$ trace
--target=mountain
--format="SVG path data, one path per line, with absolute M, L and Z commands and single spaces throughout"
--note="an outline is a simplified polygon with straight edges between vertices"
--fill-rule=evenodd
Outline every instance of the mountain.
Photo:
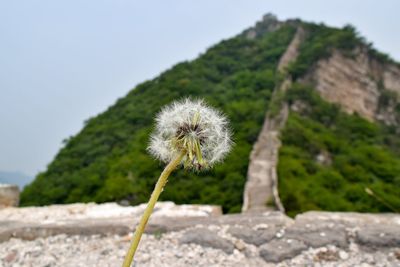
M 153 79 L 140 84 L 103 113 L 87 121 L 84 128 L 75 136 L 68 139 L 46 171 L 38 175 L 33 182 L 24 189 L 21 196 L 21 205 L 43 205 L 52 203 L 95 202 L 126 200 L 133 204 L 145 203 L 163 166 L 147 154 L 146 148 L 153 125 L 154 116 L 162 106 L 182 97 L 202 97 L 210 104 L 224 111 L 231 121 L 235 146 L 225 162 L 209 172 L 192 174 L 179 170 L 171 178 L 160 199 L 181 203 L 205 203 L 222 205 L 224 212 L 261 211 L 277 208 L 284 209 L 291 215 L 308 210 L 388 211 L 400 208 L 400 138 L 398 134 L 400 130 L 400 65 L 388 56 L 377 51 L 359 35 L 351 25 L 340 29 L 296 20 L 278 21 L 275 16 L 268 14 L 254 26 L 233 37 L 213 46 L 193 61 L 179 63 Z
M 33 177 L 30 176 L 22 173 L 20 172 L 14 172 L 0 171 L 0 184 L 13 184 L 18 185 L 21 190 L 22 188 L 33 180 Z

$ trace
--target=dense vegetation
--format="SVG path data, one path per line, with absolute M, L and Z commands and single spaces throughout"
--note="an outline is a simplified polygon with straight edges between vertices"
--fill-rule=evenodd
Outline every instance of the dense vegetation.
M 304 104 L 301 112 L 291 112 L 282 136 L 283 145 L 280 151 L 278 171 L 281 197 L 290 216 L 306 210 L 390 211 L 400 208 L 400 140 L 395 129 L 371 123 L 357 116 L 342 113 L 337 106 L 324 102 L 313 89 L 295 84 L 286 94 L 275 94 L 274 101 L 269 102 L 274 89 L 281 79 L 276 70 L 278 62 L 295 33 L 295 23 L 287 23 L 275 32 L 268 32 L 268 25 L 257 23 L 257 38 L 247 38 L 245 33 L 221 42 L 193 61 L 180 63 L 156 78 L 139 85 L 105 112 L 87 121 L 82 131 L 75 136 L 65 140 L 65 144 L 47 170 L 37 176 L 33 183 L 25 188 L 21 196 L 21 205 L 38 205 L 93 201 L 98 202 L 127 200 L 132 204 L 145 203 L 163 166 L 147 154 L 146 148 L 153 125 L 153 118 L 162 106 L 182 97 L 202 97 L 210 104 L 224 111 L 230 119 L 236 145 L 225 162 L 210 171 L 196 174 L 180 171 L 173 174 L 166 189 L 161 196 L 161 200 L 171 200 L 177 203 L 204 203 L 222 205 L 224 212 L 236 212 L 240 211 L 250 152 L 262 125 L 267 109 L 273 114 L 279 112 L 280 104 L 285 101 L 292 105 L 299 101 Z M 392 60 L 385 55 L 378 53 L 357 34 L 353 27 L 349 26 L 339 29 L 296 21 L 306 29 L 306 38 L 301 45 L 298 59 L 289 66 L 288 71 L 294 80 L 304 75 L 317 60 L 329 56 L 334 49 L 338 49 L 348 56 L 353 56 L 354 49 L 360 45 L 368 48 L 371 55 L 386 63 Z M 394 106 L 392 93 L 382 88 L 379 108 L 394 107 L 400 120 L 400 105 Z M 372 190 L 373 196 L 365 192 L 366 187 Z
M 235 144 L 234 148 L 225 162 L 210 172 L 195 174 L 179 171 L 173 175 L 161 198 L 179 203 L 210 203 L 222 205 L 225 212 L 240 212 L 243 190 L 251 148 L 256 139 L 264 118 L 270 96 L 275 86 L 276 77 L 275 72 L 278 61 L 293 37 L 294 31 L 293 26 L 286 26 L 275 32 L 264 34 L 254 39 L 248 39 L 241 35 L 222 42 L 211 49 L 194 61 L 181 63 L 152 80 L 141 84 L 104 113 L 87 121 L 85 127 L 78 135 L 66 140 L 65 145 L 45 172 L 39 174 L 33 183 L 25 188 L 21 196 L 21 205 L 41 205 L 53 203 L 67 203 L 81 201 L 93 201 L 100 202 L 127 199 L 133 204 L 146 202 L 163 166 L 150 157 L 146 151 L 146 146 L 152 127 L 154 116 L 162 106 L 174 100 L 187 96 L 205 98 L 208 103 L 223 110 L 231 120 Z
M 291 105 L 295 104 L 304 107 L 299 113 L 292 112 L 282 135 L 283 146 L 280 151 L 278 170 L 280 195 L 289 215 L 293 215 L 308 210 L 352 211 L 371 212 L 391 212 L 400 210 L 400 152 L 399 148 L 400 138 L 395 133 L 393 129 L 369 122 L 356 115 L 349 115 L 341 112 L 337 106 L 324 102 L 314 90 L 296 84 L 286 95 L 286 99 Z M 367 194 L 366 187 L 373 191 L 374 196 Z

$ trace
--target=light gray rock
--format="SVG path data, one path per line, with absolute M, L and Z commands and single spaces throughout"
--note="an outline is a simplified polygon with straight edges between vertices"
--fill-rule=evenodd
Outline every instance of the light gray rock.
M 344 248 L 348 247 L 348 243 L 347 236 L 345 229 L 341 227 L 335 228 L 319 228 L 317 227 L 313 229 L 307 228 L 306 227 L 302 228 L 293 227 L 288 229 L 285 234 L 286 239 L 287 238 L 301 240 L 306 244 L 314 248 L 322 247 L 328 245 L 333 245 Z
M 356 240 L 359 244 L 371 247 L 400 247 L 400 225 L 381 225 L 379 226 L 366 226 L 361 228 L 357 231 Z
M 212 231 L 205 228 L 199 228 L 195 229 L 191 229 L 184 233 L 180 240 L 180 244 L 185 244 L 192 243 L 197 244 L 203 247 L 211 247 L 216 249 L 220 249 L 229 254 L 233 253 L 234 245 L 229 241 L 221 237 L 215 232 Z
M 259 252 L 261 257 L 267 262 L 272 262 L 276 263 L 281 261 L 295 257 L 303 251 L 307 249 L 307 246 L 301 241 L 293 239 L 276 239 L 260 247 L 260 251 Z
M 366 226 L 387 224 L 391 224 L 398 225 L 400 221 L 400 215 L 393 213 L 385 213 L 381 214 L 371 213 L 344 212 L 337 212 L 315 211 L 310 211 L 303 213 L 299 214 L 295 217 L 296 225 L 310 226 L 317 225 L 320 227 L 324 226 L 331 227 L 335 227 L 342 226 L 347 227 Z
M 56 235 L 65 234 L 70 236 L 75 235 L 85 236 L 98 235 L 106 235 L 110 234 L 115 235 L 125 235 L 130 233 L 133 231 L 132 227 L 129 227 L 127 223 L 124 224 L 110 220 L 83 220 L 63 223 L 63 222 L 52 224 L 25 224 L 21 222 L 14 221 L 6 222 L 0 222 L 0 242 L 3 242 L 12 238 L 16 238 L 28 240 L 33 240 L 42 237 L 47 237 Z
M 255 230 L 249 227 L 231 227 L 228 231 L 228 233 L 237 238 L 240 239 L 249 244 L 253 244 L 254 245 L 259 246 L 273 239 L 274 238 L 277 231 L 275 228 L 269 228 L 261 230 Z
M 253 228 L 260 224 L 271 225 L 277 228 L 289 226 L 293 224 L 293 219 L 280 212 L 273 211 L 262 214 L 228 214 L 221 216 L 200 217 L 194 218 L 172 218 L 168 217 L 150 220 L 149 224 L 146 229 L 147 233 L 152 233 L 156 231 L 166 232 L 173 231 L 178 231 L 198 225 L 200 224 L 205 226 L 214 225 L 227 225 L 231 226 L 238 225 Z
M 0 184 L 0 208 L 9 207 L 17 207 L 19 204 L 19 196 L 20 192 L 19 191 L 19 187 L 16 185 L 4 184 Z

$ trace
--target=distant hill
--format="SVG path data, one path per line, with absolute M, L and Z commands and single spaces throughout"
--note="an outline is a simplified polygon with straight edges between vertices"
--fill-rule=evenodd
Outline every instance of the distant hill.
M 13 184 L 18 185 L 22 190 L 22 188 L 33 180 L 33 177 L 22 173 L 20 172 L 16 172 L 0 171 L 0 184 Z
M 388 56 L 377 51 L 359 35 L 352 26 L 337 28 L 295 20 L 280 21 L 268 14 L 254 26 L 231 38 L 214 45 L 193 61 L 180 63 L 151 80 L 143 82 L 101 114 L 88 120 L 81 132 L 69 139 L 46 170 L 35 178 L 34 182 L 25 188 L 21 196 L 21 205 L 39 205 L 91 201 L 102 202 L 126 199 L 133 204 L 145 203 L 163 166 L 147 154 L 146 149 L 155 114 L 166 104 L 183 97 L 202 97 L 210 104 L 224 111 L 231 121 L 234 134 L 235 147 L 224 163 L 209 172 L 194 174 L 180 170 L 173 174 L 160 199 L 181 203 L 220 204 L 225 212 L 239 212 L 242 207 L 244 187 L 252 165 L 254 170 L 270 169 L 253 176 L 252 187 L 262 192 L 264 187 L 278 183 L 261 183 L 262 179 L 278 176 L 280 197 L 290 216 L 308 210 L 343 210 L 381 212 L 400 207 L 400 103 L 400 66 Z M 273 207 L 277 198 L 271 199 L 261 199 L 258 204 Z M 280 141 L 272 146 L 261 140 L 263 136 Z M 260 144 L 258 153 L 253 153 L 256 141 Z M 367 187 L 374 193 L 374 197 L 365 193 Z M 281 117 L 278 128 L 274 116 Z M 251 194 L 244 200 L 252 203 Z

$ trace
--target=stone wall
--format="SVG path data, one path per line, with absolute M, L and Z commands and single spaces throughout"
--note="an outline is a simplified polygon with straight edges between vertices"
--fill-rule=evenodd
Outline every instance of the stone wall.
M 271 212 L 252 214 L 217 215 L 210 206 L 177 206 L 170 202 L 158 206 L 158 215 L 151 218 L 138 251 L 135 266 L 249 266 L 400 266 L 400 214 L 366 214 L 346 212 L 308 212 L 300 214 L 293 219 L 279 212 Z M 130 241 L 131 235 L 140 217 L 137 213 L 142 207 L 130 207 L 124 208 L 112 203 L 106 205 L 84 204 L 63 205 L 32 208 L 11 208 L 0 210 L 0 266 L 120 266 Z M 49 218 L 46 220 L 34 220 L 38 215 Z M 54 214 L 54 209 L 62 209 L 62 213 Z
M 256 142 L 253 147 L 250 156 L 249 165 L 247 175 L 247 179 L 244 190 L 242 212 L 262 212 L 268 210 L 278 209 L 283 212 L 284 208 L 280 200 L 278 190 L 278 180 L 276 167 L 278 163 L 278 154 L 281 143 L 279 139 L 280 130 L 285 126 L 289 111 L 286 103 L 277 103 L 280 105 L 278 114 L 273 114 L 269 111 L 267 111 L 263 125 Z M 297 58 L 299 47 L 304 37 L 304 31 L 300 26 L 290 44 L 281 58 L 277 68 L 285 76 L 286 67 Z M 278 102 L 280 95 L 290 87 L 291 83 L 290 77 L 286 77 L 284 81 L 275 88 L 272 98 L 270 102 Z

